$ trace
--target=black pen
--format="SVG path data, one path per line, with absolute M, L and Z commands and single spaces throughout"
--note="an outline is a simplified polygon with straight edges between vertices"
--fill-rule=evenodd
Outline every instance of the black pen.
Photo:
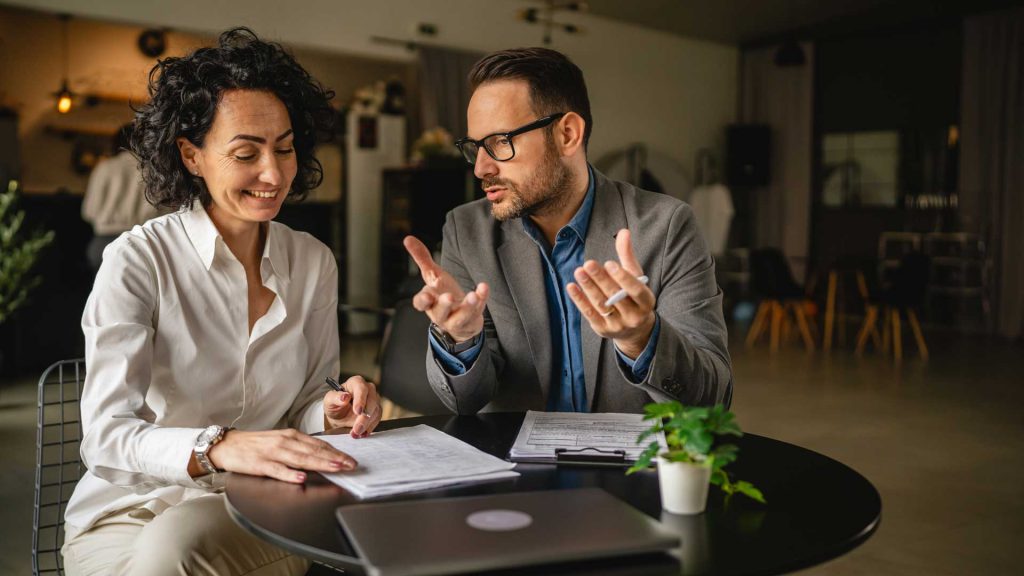
M 349 393 L 341 384 L 339 384 L 336 380 L 329 376 L 325 378 L 326 383 L 335 391 L 344 392 Z M 364 406 L 364 410 L 360 414 L 364 416 L 370 417 L 372 413 L 366 411 Z M 374 409 L 374 413 L 378 407 Z
M 325 379 L 326 382 L 333 390 L 341 392 L 346 392 L 345 388 L 340 384 L 333 378 L 328 375 Z

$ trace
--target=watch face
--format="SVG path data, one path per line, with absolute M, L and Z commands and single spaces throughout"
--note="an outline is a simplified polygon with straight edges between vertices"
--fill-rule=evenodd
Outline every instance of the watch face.
M 196 444 L 197 449 L 206 449 L 220 433 L 220 426 L 213 425 L 208 427 L 201 433 L 197 439 Z

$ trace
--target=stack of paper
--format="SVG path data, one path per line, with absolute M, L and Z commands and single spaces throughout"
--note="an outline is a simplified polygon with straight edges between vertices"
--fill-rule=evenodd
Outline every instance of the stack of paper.
M 319 437 L 359 461 L 357 469 L 351 472 L 323 474 L 330 480 L 361 499 L 379 497 L 464 483 L 498 480 L 519 476 L 512 469 L 514 464 L 492 456 L 427 425 L 377 432 L 366 438 L 354 439 L 349 435 L 326 435 Z
M 583 455 L 620 450 L 624 452 L 626 461 L 634 461 L 652 440 L 645 440 L 641 445 L 635 442 L 642 432 L 650 427 L 650 423 L 643 421 L 641 414 L 601 413 L 557 413 L 528 411 L 510 454 L 510 459 L 517 461 L 556 460 L 556 449 L 560 448 Z M 655 437 L 664 448 L 664 434 Z

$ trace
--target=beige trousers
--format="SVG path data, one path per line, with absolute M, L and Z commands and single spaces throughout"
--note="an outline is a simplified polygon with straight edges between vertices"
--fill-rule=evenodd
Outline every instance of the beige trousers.
M 129 508 L 104 517 L 89 529 L 80 533 L 68 528 L 62 550 L 66 576 L 122 575 L 131 576 L 242 576 L 302 576 L 308 570 L 309 562 L 261 540 L 238 526 L 228 515 L 222 494 L 211 494 L 176 505 L 157 515 L 144 508 Z

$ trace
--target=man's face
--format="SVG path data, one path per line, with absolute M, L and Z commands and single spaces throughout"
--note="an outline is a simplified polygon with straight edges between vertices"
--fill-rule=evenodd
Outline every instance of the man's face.
M 571 172 L 563 161 L 549 127 L 530 131 L 516 136 L 512 140 L 516 155 L 510 160 L 502 162 L 495 161 L 481 146 L 474 167 L 474 174 L 482 180 L 482 185 L 492 206 L 492 214 L 499 222 L 528 215 L 542 216 L 558 212 L 570 200 Z M 530 106 L 529 85 L 523 80 L 501 80 L 481 84 L 472 95 L 467 112 L 469 136 L 475 139 L 481 139 L 494 133 L 509 132 L 539 119 Z

